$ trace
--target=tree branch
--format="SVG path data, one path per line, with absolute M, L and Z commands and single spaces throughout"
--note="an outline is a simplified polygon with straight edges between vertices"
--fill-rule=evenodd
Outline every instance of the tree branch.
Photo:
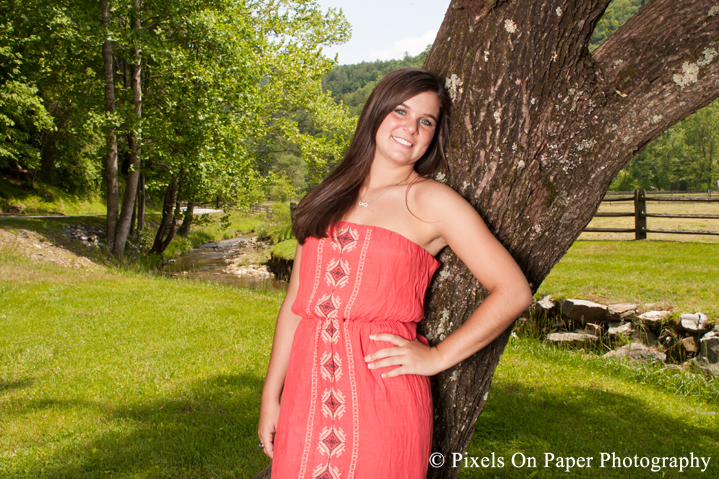
M 677 2 L 670 0 L 655 0 L 649 3 L 630 19 L 593 53 L 593 57 L 606 84 L 608 103 L 601 116 L 603 120 L 621 129 L 634 150 L 639 149 L 666 129 L 719 96 L 719 13 L 714 0 L 695 0 L 691 2 Z M 625 114 L 628 110 L 636 113 L 630 117 Z

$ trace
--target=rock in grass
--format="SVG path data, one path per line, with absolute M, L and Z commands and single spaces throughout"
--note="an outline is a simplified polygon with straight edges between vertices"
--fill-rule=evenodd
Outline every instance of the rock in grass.
M 602 323 L 606 322 L 606 315 L 607 307 L 601 304 L 589 301 L 576 299 L 564 299 L 561 304 L 561 310 L 562 314 L 570 319 L 577 321 L 581 321 L 584 323 Z
M 631 343 L 609 352 L 602 356 L 606 358 L 619 357 L 628 357 L 634 360 L 647 360 L 652 361 L 657 360 L 663 362 L 666 360 L 666 355 L 658 351 L 650 349 L 640 343 Z
M 708 363 L 717 364 L 719 361 L 719 334 L 712 331 L 703 336 L 700 341 L 700 349 L 701 351 L 700 356 L 705 359 Z
M 555 333 L 549 334 L 547 339 L 552 343 L 576 347 L 582 347 L 596 342 L 599 338 L 594 335 L 580 332 L 568 333 Z
M 556 315 L 557 309 L 557 303 L 553 299 L 551 295 L 547 295 L 538 301 L 534 302 L 528 307 L 526 312 L 531 316 L 538 317 L 550 317 Z
M 680 347 L 687 353 L 694 354 L 698 352 L 698 349 L 695 341 L 693 337 L 684 337 L 680 342 Z
M 609 321 L 625 321 L 634 319 L 638 305 L 634 303 L 621 303 L 607 306 L 606 315 L 606 319 L 609 323 Z
M 711 328 L 711 326 L 708 321 L 708 317 L 702 313 L 698 312 L 693 314 L 682 314 L 680 320 L 679 325 L 682 329 L 691 333 L 700 334 L 708 332 Z
M 557 304 L 551 295 L 548 295 L 536 302 L 539 311 L 543 311 L 548 313 L 556 308 Z
M 651 327 L 659 327 L 663 319 L 667 318 L 671 313 L 668 311 L 650 311 L 639 315 L 639 319 L 643 321 L 646 324 Z
M 584 330 L 586 333 L 599 336 L 602 332 L 602 327 L 600 324 L 592 323 L 587 323 L 585 326 Z
M 617 336 L 628 335 L 633 332 L 631 322 L 624 323 L 609 323 L 608 334 L 615 337 Z

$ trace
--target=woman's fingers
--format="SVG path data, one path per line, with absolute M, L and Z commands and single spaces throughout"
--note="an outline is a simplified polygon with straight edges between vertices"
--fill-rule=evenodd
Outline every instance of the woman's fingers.
M 265 454 L 271 458 L 273 458 L 273 433 L 268 431 L 263 431 L 259 433 L 260 440 L 264 445 L 263 450 Z
M 400 366 L 382 374 L 383 377 L 392 377 L 407 374 L 432 375 L 437 374 L 436 358 L 433 357 L 432 348 L 417 340 L 411 341 L 397 335 L 389 334 L 376 334 L 369 337 L 374 340 L 390 342 L 396 346 L 379 350 L 365 357 L 369 369 L 376 369 L 394 366 Z
M 387 333 L 383 333 L 379 334 L 374 334 L 370 335 L 370 340 L 390 342 L 396 346 L 400 346 L 405 343 L 410 341 L 401 336 L 393 334 Z

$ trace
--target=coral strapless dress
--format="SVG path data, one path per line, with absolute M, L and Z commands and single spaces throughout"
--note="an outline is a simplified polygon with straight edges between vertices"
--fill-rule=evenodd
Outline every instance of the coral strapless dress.
M 382 378 L 381 374 L 392 368 L 369 369 L 363 357 L 380 349 L 395 346 L 391 343 L 370 340 L 370 334 L 392 333 L 410 340 L 417 338 L 426 344 L 426 339 L 416 335 L 416 324 L 423 316 L 424 293 L 440 263 L 421 247 L 397 233 L 380 227 L 340 222 L 333 238 L 308 238 L 302 249 L 299 290 L 291 311 L 302 318 L 295 332 L 281 403 L 280 414 L 274 444 L 273 479 L 303 478 L 338 479 L 423 479 L 426 475 L 432 435 L 432 404 L 429 377 L 416 375 Z

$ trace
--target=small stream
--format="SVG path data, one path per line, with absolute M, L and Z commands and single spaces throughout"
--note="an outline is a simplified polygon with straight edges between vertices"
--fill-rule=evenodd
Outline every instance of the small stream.
M 277 291 L 286 292 L 288 283 L 275 279 L 272 274 L 267 275 L 264 270 L 264 266 L 259 265 L 242 268 L 233 266 L 234 260 L 240 257 L 245 249 L 254 242 L 253 236 L 244 236 L 202 245 L 185 254 L 179 256 L 164 266 L 162 273 L 169 276 L 186 278 L 192 280 L 233 286 L 265 291 Z

